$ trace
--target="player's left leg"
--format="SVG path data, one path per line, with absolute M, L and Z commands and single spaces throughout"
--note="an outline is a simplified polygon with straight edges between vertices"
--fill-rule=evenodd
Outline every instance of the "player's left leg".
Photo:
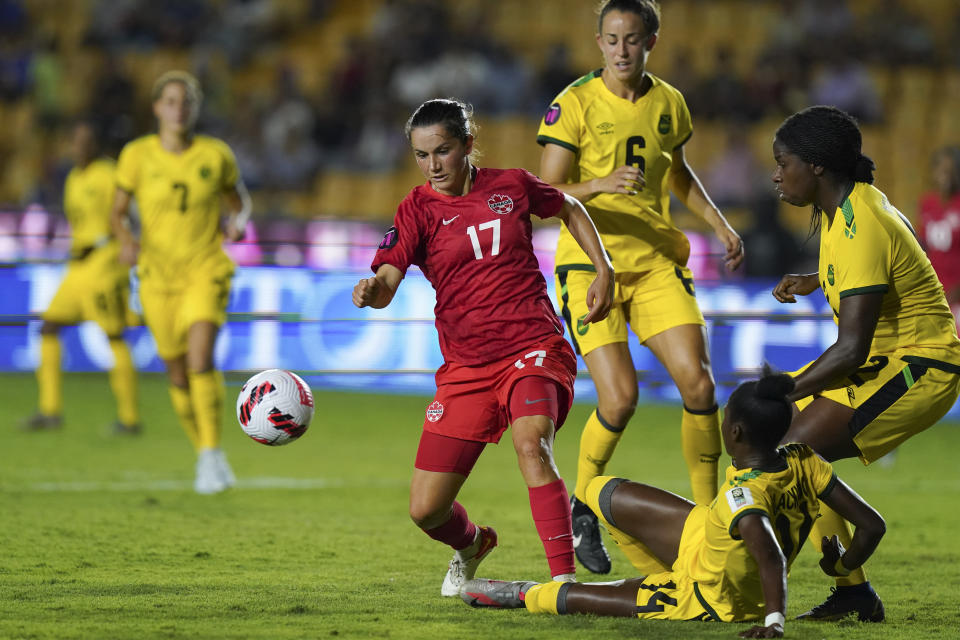
M 721 451 L 720 423 L 718 407 L 715 397 L 715 386 L 707 347 L 706 328 L 699 324 L 683 324 L 663 331 L 647 339 L 645 343 L 665 367 L 676 385 L 683 401 L 683 414 L 681 422 L 682 450 L 689 471 L 694 501 L 698 504 L 709 504 L 717 494 L 718 462 Z
M 233 473 L 220 446 L 222 431 L 222 411 L 225 393 L 222 374 L 214 368 L 213 352 L 220 325 L 209 321 L 201 321 L 191 324 L 186 335 L 188 347 L 186 359 L 190 401 L 196 421 L 198 438 L 198 453 L 196 490 L 200 493 L 216 493 L 231 486 L 236 482 Z
M 562 422 L 561 407 L 567 408 L 569 404 L 565 396 L 566 391 L 555 381 L 537 376 L 523 377 L 514 384 L 510 397 L 509 407 L 512 425 L 511 432 L 520 470 L 527 485 L 533 519 L 544 548 L 551 574 L 555 581 L 569 581 L 574 579 L 575 571 L 572 525 L 569 497 L 564 482 L 560 477 L 553 456 L 553 446 L 556 422 Z
M 414 523 L 430 537 L 451 547 L 455 551 L 441 586 L 441 596 L 456 597 L 465 581 L 472 579 L 480 563 L 497 545 L 497 534 L 492 528 L 479 526 L 471 521 L 464 506 L 455 499 L 484 448 L 486 443 L 454 438 L 424 431 L 419 444 L 410 491 L 409 514 Z

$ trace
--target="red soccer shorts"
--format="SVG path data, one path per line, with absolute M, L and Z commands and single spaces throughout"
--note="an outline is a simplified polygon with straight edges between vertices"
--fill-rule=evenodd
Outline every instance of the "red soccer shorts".
M 551 337 L 507 358 L 477 366 L 468 366 L 446 362 L 436 373 L 437 391 L 433 401 L 427 408 L 424 424 L 424 431 L 459 439 L 480 442 L 498 442 L 512 419 L 532 415 L 548 415 L 553 419 L 557 430 L 563 423 L 573 401 L 573 386 L 576 374 L 576 358 L 571 347 L 561 335 Z M 557 387 L 555 395 L 548 389 L 552 381 Z M 519 387 L 515 386 L 526 378 L 534 378 Z M 536 388 L 536 379 L 543 379 L 540 388 Z M 512 404 L 511 395 L 518 395 Z M 523 393 L 514 394 L 515 388 Z

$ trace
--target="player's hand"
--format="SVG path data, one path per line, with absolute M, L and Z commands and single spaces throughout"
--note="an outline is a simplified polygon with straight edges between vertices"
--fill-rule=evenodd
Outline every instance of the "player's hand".
M 739 637 L 744 638 L 783 638 L 784 632 L 783 628 L 778 622 L 769 626 L 756 625 L 745 631 L 738 634 Z
M 589 311 L 582 319 L 582 324 L 588 324 L 596 321 L 600 321 L 607 317 L 613 302 L 614 290 L 614 275 L 612 270 L 608 270 L 599 273 L 588 288 L 586 299 Z
M 139 249 L 139 244 L 135 241 L 130 241 L 128 242 L 121 242 L 119 246 L 119 258 L 121 262 L 129 266 L 136 266 Z
M 629 165 L 624 165 L 616 169 L 606 177 L 595 180 L 595 187 L 599 193 L 608 193 L 634 195 L 645 186 L 645 180 L 643 172 L 639 168 Z
M 795 295 L 808 295 L 818 288 L 819 284 L 819 278 L 817 273 L 812 274 L 789 274 L 785 275 L 772 291 L 772 295 L 781 303 L 796 303 Z
M 246 228 L 239 228 L 234 220 L 230 218 L 225 226 L 224 235 L 229 242 L 237 242 L 242 240 L 246 234 Z
M 383 286 L 381 282 L 375 277 L 372 277 L 360 280 L 354 288 L 352 296 L 353 303 L 359 308 L 369 306 L 375 302 Z
M 724 246 L 726 251 L 724 258 L 724 263 L 728 270 L 733 271 L 737 269 L 741 264 L 745 255 L 744 245 L 743 241 L 733 228 L 728 225 L 720 229 L 717 235 L 718 238 Z
M 842 575 L 836 571 L 836 563 L 845 552 L 844 548 L 840 542 L 836 534 L 830 538 L 823 537 L 821 543 L 822 556 L 819 563 L 821 568 L 827 575 L 835 577 Z

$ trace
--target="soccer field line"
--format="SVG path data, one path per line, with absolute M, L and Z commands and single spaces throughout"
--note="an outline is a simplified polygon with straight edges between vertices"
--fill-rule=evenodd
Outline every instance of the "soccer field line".
M 42 482 L 17 486 L 5 485 L 2 490 L 40 493 L 73 492 L 77 493 L 90 492 L 184 491 L 193 490 L 193 481 L 181 480 L 147 480 L 145 481 L 84 481 Z M 238 479 L 234 489 L 275 489 L 308 490 L 345 488 L 349 489 L 362 488 L 399 488 L 408 486 L 407 480 L 367 480 L 362 482 L 335 478 L 299 478 L 262 476 Z

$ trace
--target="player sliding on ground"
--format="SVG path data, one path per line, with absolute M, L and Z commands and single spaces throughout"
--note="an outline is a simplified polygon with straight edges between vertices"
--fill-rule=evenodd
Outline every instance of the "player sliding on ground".
M 524 170 L 476 168 L 471 162 L 475 134 L 469 105 L 441 98 L 423 103 L 410 118 L 405 129 L 417 163 L 427 182 L 411 191 L 400 204 L 393 225 L 381 243 L 371 266 L 376 275 L 358 282 L 352 298 L 356 307 L 387 307 L 410 265 L 417 265 L 436 290 L 436 324 L 444 363 L 436 373 L 437 392 L 426 412 L 411 485 L 409 515 L 426 534 L 456 550 L 440 590 L 443 596 L 456 596 L 464 580 L 472 578 L 479 563 L 498 544 L 495 530 L 474 524 L 456 497 L 487 442 L 497 443 L 509 425 L 522 476 L 528 488 L 531 511 L 554 580 L 573 580 L 575 569 L 568 493 L 553 460 L 554 433 L 563 423 L 572 401 L 577 362 L 549 299 L 531 242 L 531 216 L 561 218 L 583 247 L 597 273 L 587 295 L 590 310 L 583 322 L 603 319 L 608 312 L 613 292 L 613 272 L 598 235 L 582 204 Z
M 792 408 L 786 397 L 794 385 L 789 375 L 768 373 L 759 380 L 741 384 L 729 398 L 721 428 L 724 447 L 733 460 L 717 499 L 709 506 L 695 504 L 672 493 L 650 486 L 608 476 L 596 477 L 587 488 L 587 502 L 599 516 L 623 552 L 644 578 L 601 584 L 562 584 L 476 580 L 466 582 L 460 596 L 470 605 L 512 608 L 525 607 L 532 613 L 572 614 L 577 613 L 655 619 L 742 622 L 763 621 L 739 634 L 743 637 L 782 637 L 787 599 L 787 575 L 823 503 L 828 505 L 857 526 L 850 547 L 844 551 L 836 539 L 824 540 L 821 567 L 829 576 L 842 575 L 860 566 L 872 553 L 886 530 L 883 518 L 835 475 L 831 465 L 802 443 L 776 447 L 790 425 Z

